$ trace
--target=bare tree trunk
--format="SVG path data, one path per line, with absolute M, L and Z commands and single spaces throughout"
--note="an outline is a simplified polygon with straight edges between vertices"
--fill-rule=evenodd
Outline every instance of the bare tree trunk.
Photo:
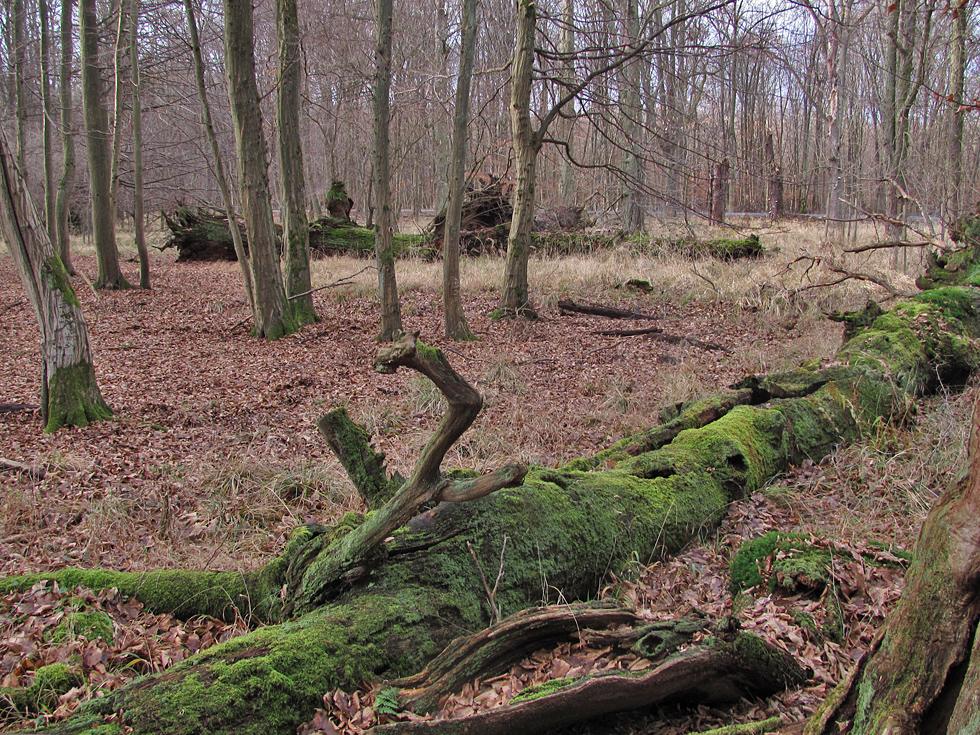
M 80 10 L 83 104 L 85 116 L 86 144 L 90 186 L 93 233 L 98 262 L 98 276 L 95 287 L 109 289 L 128 288 L 129 284 L 120 272 L 115 231 L 115 213 L 111 196 L 110 175 L 111 153 L 109 142 L 110 137 L 108 117 L 102 97 L 103 88 L 99 63 L 99 31 L 96 13 L 95 0 L 80 0 Z
M 561 120 L 564 133 L 563 138 L 566 149 L 563 157 L 560 184 L 560 201 L 565 206 L 574 206 L 576 202 L 574 186 L 574 175 L 575 167 L 572 161 L 574 154 L 575 122 L 575 101 L 569 102 L 569 115 Z M 571 85 L 574 81 L 575 25 L 575 0 L 562 0 L 561 21 L 560 52 L 563 56 L 565 71 L 565 83 Z
M 112 131 L 112 154 L 110 180 L 110 194 L 112 213 L 118 222 L 119 216 L 118 195 L 120 172 L 120 162 L 123 126 L 125 70 L 124 65 L 127 14 L 125 6 L 126 0 L 115 0 L 117 7 L 117 23 L 113 57 L 114 73 Z
M 150 289 L 149 257 L 145 240 L 144 223 L 143 158 L 141 91 L 141 79 L 139 66 L 138 43 L 139 13 L 138 0 L 129 0 L 130 26 L 130 49 L 131 63 L 133 142 L 134 168 L 134 202 L 133 207 L 134 229 L 134 240 L 138 253 L 140 268 L 140 288 Z
M 62 0 L 60 36 L 61 48 L 61 58 L 59 79 L 61 135 L 63 154 L 62 174 L 58 184 L 56 203 L 56 216 L 57 248 L 68 274 L 75 275 L 71 259 L 68 220 L 69 200 L 74 187 L 76 163 L 75 154 L 72 90 L 72 62 L 74 45 L 72 35 L 72 16 L 73 0 Z
M 530 101 L 536 27 L 536 4 L 531 0 L 517 0 L 516 7 L 518 17 L 515 50 L 511 68 L 511 123 L 516 173 L 512 222 L 509 235 L 502 295 L 495 317 L 525 316 L 532 319 L 538 317 L 531 302 L 527 277 L 535 199 L 536 157 L 542 143 L 532 127 L 530 112 Z
M 643 185 L 643 165 L 638 153 L 641 107 L 639 68 L 638 59 L 632 63 L 626 64 L 620 70 L 621 87 L 620 100 L 621 124 L 623 135 L 623 184 L 620 217 L 624 233 L 631 234 L 642 233 L 645 229 L 645 218 L 641 200 Z M 639 24 L 637 0 L 626 0 L 626 9 L 624 22 L 626 42 L 630 44 L 637 44 L 639 40 Z
M 27 117 L 26 56 L 26 15 L 25 0 L 13 0 L 13 65 L 16 108 L 15 112 L 16 120 L 16 160 L 22 174 L 27 177 L 26 156 Z
M 277 119 L 283 238 L 285 289 L 293 317 L 299 326 L 318 321 L 313 304 L 309 250 L 309 229 L 306 209 L 305 176 L 300 130 L 300 114 L 302 74 L 298 12 L 296 0 L 277 0 L 276 8 L 279 48 L 279 83 L 277 89 Z
M 54 118 L 54 111 L 51 100 L 50 29 L 47 0 L 38 0 L 41 42 L 41 59 L 42 131 L 42 143 L 44 178 L 44 216 L 45 226 L 50 242 L 54 244 L 57 240 L 57 231 L 55 217 L 55 194 L 52 126 Z
M 958 0 L 953 7 L 953 25 L 950 43 L 950 54 L 948 125 L 949 176 L 946 217 L 947 222 L 954 222 L 960 215 L 960 190 L 962 181 L 964 117 L 963 102 L 966 60 L 966 38 L 970 12 L 968 0 Z
M 710 215 L 712 222 L 723 225 L 728 206 L 728 200 L 730 165 L 728 157 L 714 165 L 711 183 L 711 210 Z
M 226 176 L 211 113 L 204 76 L 204 65 L 192 0 L 184 0 L 185 10 L 188 22 L 190 41 L 194 58 L 195 80 L 199 98 L 202 108 L 202 120 L 212 153 L 213 169 L 219 186 L 229 224 L 236 221 L 231 189 Z M 233 244 L 242 274 L 248 302 L 253 318 L 253 322 L 258 323 L 253 290 L 249 257 L 245 251 L 239 227 L 230 227 Z
M 80 426 L 112 416 L 102 397 L 96 381 L 85 321 L 64 267 L 40 223 L 24 181 L 17 171 L 5 139 L 0 135 L 0 231 L 11 253 L 40 326 L 42 341 L 42 415 L 46 432 L 52 432 L 63 426 Z
M 783 184 L 781 168 L 776 158 L 773 133 L 770 129 L 766 134 L 765 145 L 765 153 L 767 174 L 766 185 L 766 204 L 768 216 L 770 223 L 777 221 L 782 216 L 783 202 Z
M 378 337 L 379 341 L 393 341 L 403 332 L 394 268 L 393 236 L 395 223 L 391 200 L 389 155 L 391 60 L 392 50 L 392 0 L 377 0 L 377 37 L 375 60 L 376 68 L 373 101 L 374 133 L 374 188 L 377 221 L 375 229 L 375 244 L 377 264 L 381 318 L 381 330 Z
M 461 34 L 461 55 L 455 100 L 449 192 L 443 243 L 443 282 L 446 337 L 455 340 L 475 340 L 467 324 L 461 300 L 459 267 L 461 215 L 465 188 L 466 153 L 468 142 L 467 129 L 471 80 L 475 56 L 477 32 L 476 20 L 477 0 L 464 0 Z
M 274 222 L 270 196 L 267 147 L 264 135 L 255 70 L 253 15 L 251 0 L 224 0 L 225 20 L 225 50 L 229 96 L 236 138 L 242 206 L 249 245 L 251 271 L 255 302 L 254 335 L 273 341 L 296 330 L 285 295 L 278 251 L 278 239 Z

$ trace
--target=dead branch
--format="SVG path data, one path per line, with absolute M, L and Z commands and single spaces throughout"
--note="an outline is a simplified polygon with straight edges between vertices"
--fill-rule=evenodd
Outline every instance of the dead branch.
M 0 458 L 0 471 L 11 471 L 24 473 L 36 480 L 43 480 L 46 474 L 44 469 L 39 468 L 16 461 Z
M 706 350 L 730 351 L 730 349 L 720 344 L 711 342 L 705 342 L 695 337 L 664 334 L 662 328 L 651 328 L 647 329 L 623 330 L 602 330 L 594 333 L 599 335 L 624 337 L 635 336 L 648 336 L 653 339 L 673 344 L 688 344 Z
M 36 404 L 12 403 L 0 403 L 0 413 L 14 413 L 24 411 L 40 409 L 40 406 Z
M 915 242 L 885 241 L 843 250 L 844 253 L 857 254 L 876 250 L 911 247 L 915 248 L 932 246 L 936 243 L 925 241 Z
M 323 290 L 344 285 L 349 285 L 353 282 L 352 279 L 364 272 L 375 268 L 374 264 L 363 268 L 357 272 L 341 278 L 328 284 L 314 288 L 305 292 L 289 296 L 287 300 L 294 300 L 317 292 Z
M 612 307 L 581 305 L 571 301 L 563 300 L 559 300 L 557 305 L 562 312 L 572 312 L 615 319 L 627 319 L 656 320 L 656 317 L 638 312 Z
M 426 375 L 447 399 L 448 408 L 434 435 L 429 439 L 410 476 L 387 503 L 334 547 L 321 551 L 307 568 L 291 572 L 290 583 L 296 590 L 294 605 L 299 609 L 318 604 L 334 596 L 349 583 L 365 574 L 394 532 L 418 514 L 424 505 L 440 501 L 461 502 L 476 499 L 506 487 L 516 487 L 522 483 L 527 470 L 523 465 L 511 464 L 479 478 L 455 480 L 441 476 L 440 465 L 446 453 L 472 423 L 482 408 L 482 396 L 452 368 L 442 351 L 417 342 L 418 332 L 402 335 L 398 341 L 379 348 L 373 367 L 380 373 L 392 374 L 400 367 L 406 367 Z M 371 464 L 377 462 L 375 457 L 369 458 Z

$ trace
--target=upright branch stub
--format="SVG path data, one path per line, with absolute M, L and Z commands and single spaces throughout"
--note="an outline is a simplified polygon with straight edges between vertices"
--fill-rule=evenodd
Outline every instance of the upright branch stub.
M 386 504 L 338 543 L 320 552 L 299 578 L 291 580 L 292 604 L 287 606 L 291 612 L 300 612 L 319 605 L 335 596 L 346 586 L 367 574 L 371 566 L 380 563 L 385 555 L 384 542 L 398 529 L 418 514 L 424 505 L 438 501 L 457 502 L 477 499 L 502 488 L 521 486 L 527 470 L 521 465 L 509 464 L 492 473 L 473 479 L 452 480 L 441 476 L 440 465 L 447 451 L 472 423 L 482 408 L 482 399 L 479 393 L 451 367 L 442 351 L 419 342 L 417 333 L 403 334 L 397 341 L 379 349 L 374 365 L 378 372 L 392 374 L 400 367 L 408 367 L 429 377 L 447 399 L 448 410 L 422 452 L 409 478 Z

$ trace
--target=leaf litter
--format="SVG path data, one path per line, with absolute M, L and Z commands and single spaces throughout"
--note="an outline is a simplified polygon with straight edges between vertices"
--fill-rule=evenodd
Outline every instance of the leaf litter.
M 3 574 L 43 571 L 68 565 L 135 570 L 162 568 L 242 569 L 260 566 L 280 550 L 293 526 L 313 520 L 327 524 L 358 504 L 350 487 L 314 429 L 315 418 L 336 405 L 345 405 L 372 431 L 375 446 L 388 454 L 389 469 L 406 473 L 439 416 L 439 408 L 409 376 L 376 376 L 369 369 L 374 350 L 375 304 L 355 291 L 316 294 L 321 323 L 273 344 L 251 339 L 241 321 L 247 314 L 235 264 L 167 264 L 157 255 L 154 291 L 98 292 L 80 288 L 103 393 L 116 412 L 113 420 L 48 436 L 41 434 L 36 411 L 0 413 L 0 457 L 45 470 L 43 478 L 4 471 L 0 544 Z M 694 613 L 714 618 L 733 613 L 749 628 L 796 656 L 815 673 L 809 685 L 760 702 L 742 702 L 726 712 L 705 706 L 608 717 L 604 732 L 684 733 L 777 715 L 787 724 L 803 721 L 866 648 L 901 590 L 902 568 L 866 564 L 869 542 L 883 540 L 909 550 L 930 503 L 960 465 L 969 397 L 942 396 L 919 416 L 922 433 L 885 425 L 867 442 L 813 465 L 795 468 L 764 491 L 734 504 L 724 525 L 700 544 L 669 560 L 637 560 L 602 592 L 655 621 Z M 486 410 L 447 458 L 447 465 L 486 470 L 512 458 L 556 467 L 650 424 L 659 406 L 673 399 L 663 366 L 696 365 L 701 395 L 715 393 L 754 369 L 757 353 L 744 350 L 757 337 L 771 349 L 793 352 L 798 333 L 767 329 L 758 335 L 736 310 L 717 304 L 656 304 L 666 319 L 683 319 L 685 332 L 731 347 L 733 354 L 711 354 L 683 345 L 597 337 L 594 318 L 554 316 L 535 324 L 491 322 L 493 291 L 472 294 L 466 310 L 481 343 L 443 343 L 438 294 L 420 288 L 402 295 L 406 326 L 447 351 L 452 361 L 486 396 Z M 210 618 L 187 621 L 147 613 L 112 590 L 96 592 L 39 585 L 0 600 L 0 674 L 3 686 L 28 686 L 36 669 L 51 663 L 74 661 L 85 671 L 85 683 L 59 696 L 56 707 L 36 715 L 5 710 L 5 730 L 65 718 L 82 702 L 247 630 L 243 620 L 229 625 Z M 852 557 L 835 568 L 843 635 L 838 643 L 820 634 L 828 609 L 820 597 L 754 590 L 733 600 L 727 589 L 727 563 L 740 544 L 774 529 L 804 531 Z M 532 684 L 606 669 L 641 670 L 650 663 L 584 638 L 542 651 L 490 680 L 473 682 L 441 703 L 440 718 L 498 707 Z M 33 403 L 38 392 L 38 332 L 9 257 L 0 259 L 0 333 L 0 403 Z M 299 732 L 357 733 L 381 721 L 418 716 L 397 710 L 383 682 L 355 692 L 326 692 L 323 707 Z M 112 621 L 112 641 L 79 636 L 55 643 L 50 634 L 72 611 L 104 612 Z M 635 296 L 625 306 L 642 311 L 652 307 Z M 92 258 L 79 257 L 78 267 L 94 271 Z

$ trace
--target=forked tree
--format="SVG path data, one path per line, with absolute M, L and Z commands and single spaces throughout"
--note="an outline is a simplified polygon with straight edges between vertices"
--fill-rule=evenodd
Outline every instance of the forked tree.
M 104 401 L 96 381 L 86 326 L 79 301 L 73 290 L 63 263 L 55 251 L 39 218 L 5 139 L 0 135 L 0 232 L 8 246 L 39 324 L 42 341 L 41 409 L 45 432 L 52 432 L 63 426 L 84 426 L 91 422 L 110 417 L 111 411 Z

